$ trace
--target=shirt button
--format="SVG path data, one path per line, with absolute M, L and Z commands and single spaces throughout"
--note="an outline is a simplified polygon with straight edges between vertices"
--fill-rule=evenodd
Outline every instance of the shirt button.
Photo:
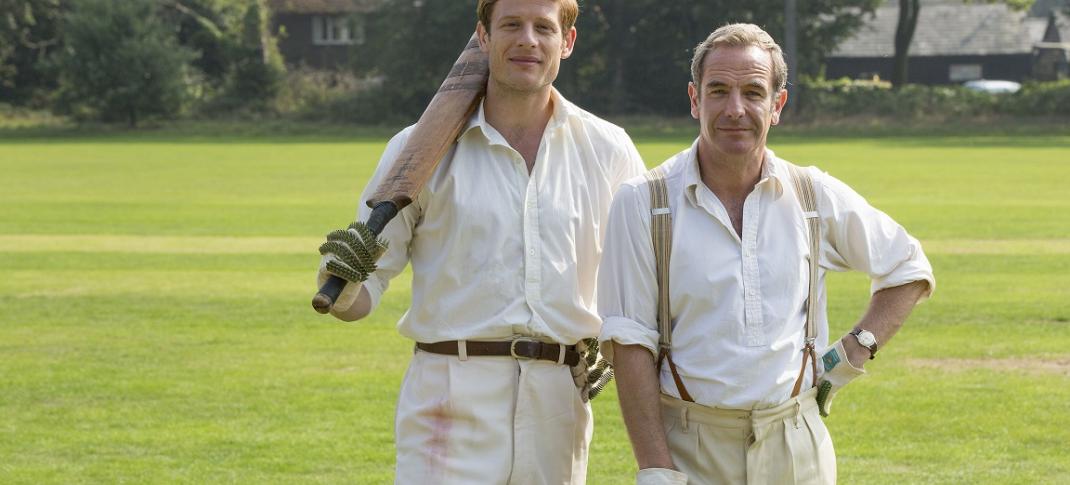
M 529 255 L 533 256 L 535 255 L 535 251 L 534 249 L 530 249 L 529 251 Z

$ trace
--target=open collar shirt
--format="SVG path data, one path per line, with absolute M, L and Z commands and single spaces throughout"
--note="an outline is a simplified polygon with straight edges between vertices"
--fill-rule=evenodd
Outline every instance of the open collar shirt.
M 525 160 L 485 118 L 482 103 L 417 198 L 386 226 L 382 234 L 390 246 L 365 284 L 375 308 L 390 280 L 412 262 L 412 304 L 398 324 L 400 334 L 423 343 L 453 340 L 506 340 L 520 335 L 568 345 L 598 335 L 601 320 L 596 310 L 595 286 L 605 226 L 613 195 L 621 183 L 646 171 L 632 141 L 623 130 L 576 107 L 553 90 L 553 113 L 543 134 L 532 171 L 529 175 Z M 392 138 L 361 198 L 358 220 L 366 220 L 370 212 L 365 203 L 396 159 L 411 132 L 412 126 Z
M 718 408 L 755 409 L 773 407 L 788 399 L 801 367 L 809 273 L 809 244 L 805 221 L 785 162 L 767 150 L 760 179 L 744 202 L 742 236 L 738 236 L 722 203 L 700 178 L 696 143 L 664 163 L 673 224 L 669 284 L 673 328 L 672 357 L 687 389 L 697 403 Z M 890 217 L 869 205 L 861 196 L 840 181 L 811 167 L 818 201 L 821 240 L 816 320 L 818 356 L 828 344 L 828 325 L 826 311 L 825 272 L 853 269 L 868 274 L 872 281 L 871 292 L 920 280 L 928 280 L 931 293 L 934 283 L 931 267 L 918 242 Z M 650 225 L 650 199 L 645 177 L 638 177 L 625 183 L 616 196 L 608 223 L 604 257 L 599 275 L 599 309 L 604 319 L 600 340 L 645 347 L 656 356 L 659 341 L 656 321 L 658 291 Z M 662 366 L 660 378 L 663 393 L 680 397 L 667 365 Z M 611 344 L 602 346 L 612 358 Z M 809 371 L 804 386 L 812 385 Z

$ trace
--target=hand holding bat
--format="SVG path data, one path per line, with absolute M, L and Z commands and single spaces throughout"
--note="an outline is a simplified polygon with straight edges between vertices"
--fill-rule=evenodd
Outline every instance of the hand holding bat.
M 414 200 L 433 173 L 440 160 L 455 141 L 465 123 L 478 106 L 485 92 L 489 69 L 488 59 L 480 49 L 477 33 L 473 35 L 432 100 L 414 127 L 397 160 L 380 183 L 367 203 L 373 210 L 365 228 L 374 239 L 397 213 Z M 327 269 L 332 275 L 312 300 L 312 304 L 318 313 L 327 314 L 348 281 L 342 277 L 359 276 L 368 266 L 351 267 L 352 272 L 336 265 L 333 270 L 329 260 Z M 331 242 L 329 235 L 328 242 L 321 246 L 321 254 L 341 256 L 332 249 L 341 249 L 327 244 Z M 374 243 L 364 248 L 370 254 L 375 251 Z M 369 270 L 364 272 L 362 278 L 374 270 L 374 260 Z

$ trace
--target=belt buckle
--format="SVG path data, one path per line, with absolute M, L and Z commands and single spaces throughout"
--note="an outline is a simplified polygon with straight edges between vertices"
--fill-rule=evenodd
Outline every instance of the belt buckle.
M 518 355 L 517 350 L 517 346 L 518 342 L 522 342 L 536 344 L 540 343 L 537 340 L 528 338 L 518 338 L 511 341 L 510 346 L 510 356 L 515 359 L 522 359 L 533 360 L 538 356 L 532 355 Z M 535 349 L 532 348 L 533 354 Z

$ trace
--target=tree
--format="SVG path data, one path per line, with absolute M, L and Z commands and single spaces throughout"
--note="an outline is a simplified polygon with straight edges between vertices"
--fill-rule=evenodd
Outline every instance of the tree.
M 62 22 L 65 37 L 64 48 L 53 59 L 59 71 L 61 103 L 77 113 L 85 113 L 105 121 L 124 120 L 132 127 L 147 116 L 173 116 L 179 112 L 186 94 L 186 69 L 193 56 L 190 51 L 178 45 L 173 32 L 156 15 L 157 3 L 152 0 L 125 0 L 119 3 L 108 0 L 78 0 Z
M 733 22 L 748 22 L 760 25 L 782 44 L 785 27 L 784 0 L 753 0 L 749 2 L 726 0 L 707 0 L 700 2 L 667 2 L 659 0 L 589 0 L 579 19 L 580 34 L 573 58 L 563 64 L 559 87 L 582 105 L 597 112 L 613 114 L 642 113 L 677 115 L 687 112 L 686 86 L 690 79 L 690 65 L 694 47 L 718 26 Z M 819 71 L 823 57 L 863 24 L 864 16 L 879 6 L 880 0 L 809 0 L 797 3 L 798 65 L 804 73 L 814 74 Z
M 899 0 L 899 13 L 894 42 L 894 58 L 892 83 L 895 90 L 907 83 L 908 65 L 908 58 L 909 47 L 912 41 L 920 10 L 920 0 Z
M 283 87 L 283 80 L 286 71 L 282 57 L 277 48 L 277 40 L 271 31 L 268 8 L 264 5 L 264 0 L 161 0 L 163 20 L 176 29 L 178 42 L 194 51 L 197 55 L 191 64 L 201 75 L 204 97 L 210 102 L 205 106 L 209 111 L 230 112 L 236 109 L 249 108 L 258 111 L 268 109 Z
M 893 73 L 891 81 L 894 89 L 898 89 L 907 83 L 908 77 L 909 48 L 915 32 L 921 8 L 920 0 L 899 0 L 899 13 L 894 42 L 894 56 Z M 1001 0 L 1010 7 L 1017 10 L 1025 10 L 1032 6 L 1035 0 Z M 966 3 L 976 2 L 981 3 L 1001 3 L 1000 0 L 962 0 Z
M 354 119 L 363 120 L 390 118 L 415 121 L 431 99 L 475 29 L 476 0 L 387 1 L 373 16 L 367 17 L 365 28 L 365 43 L 356 46 L 354 70 L 358 76 L 382 77 L 383 82 L 380 88 L 362 97 L 358 112 L 353 113 Z
M 694 46 L 719 25 L 731 22 L 751 22 L 762 26 L 776 38 L 782 39 L 784 27 L 784 0 L 753 0 L 745 3 L 734 0 L 673 1 L 655 0 L 588 0 L 581 2 L 577 46 L 571 58 L 563 62 L 555 86 L 567 97 L 595 113 L 610 114 L 643 113 L 678 115 L 687 113 L 686 85 L 690 78 L 690 62 Z M 476 0 L 389 1 L 368 21 L 366 43 L 355 54 L 357 73 L 383 76 L 382 89 L 367 98 L 366 109 L 375 109 L 380 102 L 387 114 L 414 120 L 437 89 L 474 27 Z M 807 73 L 817 73 L 822 57 L 863 24 L 864 15 L 871 13 L 882 0 L 808 0 L 798 2 L 799 65 Z
M 20 104 L 41 104 L 44 93 L 55 87 L 55 73 L 49 70 L 44 62 L 52 52 L 58 48 L 60 41 L 58 22 L 61 14 L 66 8 L 66 0 L 0 0 L 0 100 Z

